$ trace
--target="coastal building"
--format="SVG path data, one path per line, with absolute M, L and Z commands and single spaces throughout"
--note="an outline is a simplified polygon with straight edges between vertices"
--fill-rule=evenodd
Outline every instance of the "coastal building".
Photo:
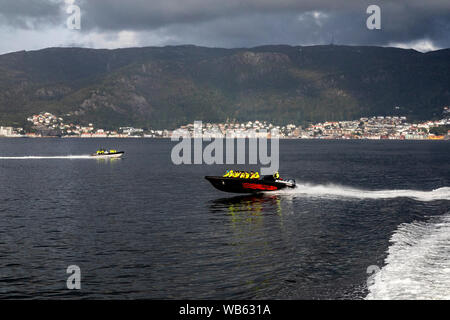
M 0 129 L 0 136 L 6 136 L 4 137 L 12 136 L 14 131 L 13 127 L 5 127 L 1 126 Z

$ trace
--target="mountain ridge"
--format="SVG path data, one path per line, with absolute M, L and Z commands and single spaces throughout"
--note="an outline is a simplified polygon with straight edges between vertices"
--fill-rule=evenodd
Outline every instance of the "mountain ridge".
M 350 46 L 330 45 L 308 46 L 270 45 L 248 48 L 210 48 L 191 45 L 113 49 L 67 48 L 49 48 L 32 51 L 22 51 L 0 55 L 0 122 L 4 125 L 23 125 L 27 116 L 44 111 L 52 112 L 70 121 L 82 123 L 94 123 L 100 127 L 111 128 L 128 125 L 158 128 L 172 128 L 196 120 L 220 122 L 232 119 L 243 121 L 259 119 L 281 124 L 290 122 L 301 123 L 329 120 L 346 120 L 375 115 L 405 115 L 413 119 L 421 120 L 440 116 L 443 107 L 450 104 L 450 48 L 424 53 L 409 49 L 368 46 Z

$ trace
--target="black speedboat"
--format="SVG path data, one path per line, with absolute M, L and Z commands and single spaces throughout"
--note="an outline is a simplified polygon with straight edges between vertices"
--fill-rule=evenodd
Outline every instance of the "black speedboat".
M 276 191 L 281 190 L 287 188 L 295 188 L 295 180 L 290 179 L 288 180 L 281 179 L 279 178 L 277 179 L 272 176 L 263 176 L 259 179 L 255 179 L 235 178 L 215 176 L 205 176 L 205 179 L 209 181 L 213 186 L 219 190 L 226 192 L 237 193 L 254 193 Z

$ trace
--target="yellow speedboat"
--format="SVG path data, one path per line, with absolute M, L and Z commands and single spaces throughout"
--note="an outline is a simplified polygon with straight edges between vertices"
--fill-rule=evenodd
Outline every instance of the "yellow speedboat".
M 113 149 L 109 150 L 106 150 L 102 148 L 103 149 L 100 149 L 95 153 L 91 155 L 92 157 L 99 158 L 119 158 L 123 156 L 124 152 L 125 151 L 118 151 Z

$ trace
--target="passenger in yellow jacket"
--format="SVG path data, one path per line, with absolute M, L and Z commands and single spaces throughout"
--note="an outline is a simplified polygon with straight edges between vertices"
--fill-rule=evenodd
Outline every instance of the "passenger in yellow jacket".
M 233 177 L 234 172 L 232 171 L 234 170 L 227 170 L 225 174 L 224 173 L 223 177 Z
M 250 177 L 250 179 L 259 179 L 260 177 L 258 172 L 253 172 L 252 170 Z

